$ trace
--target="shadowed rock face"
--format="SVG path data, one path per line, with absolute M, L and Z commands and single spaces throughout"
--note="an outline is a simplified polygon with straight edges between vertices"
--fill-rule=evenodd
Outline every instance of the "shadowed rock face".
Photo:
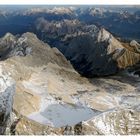
M 0 65 L 0 135 L 4 134 L 7 126 L 8 121 L 10 117 L 11 111 L 12 113 L 13 97 L 15 93 L 15 84 L 14 82 L 6 72 L 4 68 Z
M 113 74 L 117 72 L 118 72 L 119 68 L 117 65 L 117 63 L 114 59 L 113 61 L 113 52 L 107 52 L 108 42 L 104 42 L 98 43 L 96 39 L 95 39 L 90 36 L 79 36 L 75 38 L 74 38 L 69 45 L 67 51 L 66 49 L 65 55 L 71 62 L 76 70 L 82 75 L 87 77 L 100 76 Z
M 103 28 L 99 28 L 94 25 L 87 25 L 77 20 L 64 20 L 59 22 L 57 21 L 48 21 L 43 18 L 37 19 L 36 26 L 38 36 L 43 40 L 47 42 L 48 41 L 54 46 L 58 48 L 72 64 L 77 71 L 82 75 L 88 77 L 100 76 L 104 76 L 111 75 L 117 73 L 120 69 L 124 69 L 130 66 L 132 66 L 139 62 L 140 58 L 139 49 L 137 49 L 138 47 L 138 43 L 133 41 L 128 45 L 124 44 L 115 38 L 113 35 Z
M 124 69 L 130 66 L 133 66 L 140 61 L 140 55 L 138 51 L 133 46 L 131 46 L 127 47 L 120 42 L 107 31 L 104 29 L 102 29 L 93 37 L 90 35 L 76 36 L 78 37 L 73 38 L 66 50 L 65 52 L 65 56 L 69 59 L 74 66 L 77 71 L 81 74 L 88 77 L 109 75 L 117 73 L 120 69 Z M 132 50 L 129 48 L 134 48 Z

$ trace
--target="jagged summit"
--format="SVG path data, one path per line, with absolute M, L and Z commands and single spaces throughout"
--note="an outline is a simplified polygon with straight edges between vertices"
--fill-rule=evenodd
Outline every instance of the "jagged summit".
M 50 14 L 48 13 L 53 14 L 57 14 L 55 15 L 60 14 L 73 14 L 73 12 L 74 8 L 70 7 L 72 8 L 58 7 L 55 7 L 51 8 L 34 8 L 28 9 L 24 11 L 23 15 L 32 15 L 42 13 Z
M 8 39 L 8 38 L 12 40 L 16 39 L 15 38 L 15 36 L 14 35 L 10 33 L 6 33 L 4 37 L 2 38 L 4 39 Z
M 62 55 L 63 54 L 56 49 L 57 48 L 53 49 L 46 43 L 44 43 L 40 40 L 39 40 L 35 34 L 27 32 L 28 33 L 25 33 L 19 37 L 16 37 L 11 34 L 7 34 L 2 38 L 0 40 L 0 51 L 2 61 L 4 59 L 6 59 L 15 56 L 24 56 L 29 55 L 29 60 L 26 62 L 24 63 L 31 65 L 35 64 L 36 65 L 41 65 L 49 63 L 49 62 L 56 63 L 59 65 L 63 66 L 72 67 L 69 62 L 67 62 L 66 58 Z M 9 40 L 9 36 L 13 38 Z M 23 60 L 25 59 L 27 58 L 23 58 Z
M 36 34 L 29 32 L 27 32 L 21 35 L 24 37 L 28 37 L 28 39 L 33 38 L 38 39 L 36 35 Z

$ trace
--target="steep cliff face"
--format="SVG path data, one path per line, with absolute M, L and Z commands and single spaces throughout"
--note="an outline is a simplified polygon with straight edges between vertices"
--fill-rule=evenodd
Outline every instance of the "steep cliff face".
M 8 120 L 10 119 L 10 115 L 12 111 L 13 101 L 13 97 L 15 93 L 15 84 L 13 80 L 11 79 L 10 75 L 6 72 L 7 70 L 2 67 L 1 63 L 0 66 L 0 135 L 4 134 L 7 126 Z
M 124 69 L 130 66 L 134 66 L 136 64 L 140 61 L 140 54 L 138 50 L 139 50 L 139 44 L 135 41 L 131 41 L 130 44 L 126 43 L 122 43 L 119 41 L 114 37 L 107 31 L 104 29 L 102 29 L 99 33 L 98 40 L 99 42 L 106 41 L 108 40 L 109 44 L 107 48 L 107 53 L 110 54 L 112 53 L 113 55 L 113 60 L 115 60 L 117 62 L 118 68 L 122 68 Z
M 123 69 L 128 68 L 135 73 L 135 72 L 139 71 L 140 67 L 139 68 L 140 58 L 139 45 L 140 47 L 139 43 L 134 40 L 133 40 L 129 43 L 122 43 L 123 47 L 124 45 L 125 50 L 124 54 L 119 58 L 118 58 L 117 62 L 118 60 L 118 66 Z

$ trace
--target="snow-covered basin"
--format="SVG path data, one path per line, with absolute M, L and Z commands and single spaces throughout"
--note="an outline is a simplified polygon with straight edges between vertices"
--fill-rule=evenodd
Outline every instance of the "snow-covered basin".
M 51 104 L 42 112 L 37 112 L 32 114 L 28 116 L 29 118 L 42 124 L 49 125 L 54 127 L 58 127 L 67 126 L 65 125 L 71 126 L 76 124 L 82 121 L 88 120 L 89 119 L 99 114 L 100 114 L 100 112 L 95 110 L 89 109 L 91 108 L 79 107 L 66 104 Z
M 47 91 L 47 87 L 44 87 L 39 84 L 39 82 L 32 82 L 34 81 L 26 82 L 24 80 L 23 84 L 25 88 L 31 91 L 32 91 L 32 93 L 40 96 L 41 97 L 40 108 L 37 112 L 33 112 L 27 116 L 28 118 L 37 122 L 44 125 L 47 125 L 55 127 L 60 127 L 68 125 L 71 126 L 76 124 L 82 121 L 84 121 L 88 120 L 93 117 L 101 113 L 100 111 L 94 110 L 90 108 L 76 105 L 77 104 L 70 104 L 62 102 L 62 103 L 55 100 Z

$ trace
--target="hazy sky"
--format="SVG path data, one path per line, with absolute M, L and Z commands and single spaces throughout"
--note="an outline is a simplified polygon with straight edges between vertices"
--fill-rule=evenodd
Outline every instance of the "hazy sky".
M 64 4 L 120 4 L 118 5 L 123 4 L 131 4 L 129 5 L 136 4 L 140 4 L 140 0 L 0 0 L 0 4 L 61 4 L 59 5 Z

